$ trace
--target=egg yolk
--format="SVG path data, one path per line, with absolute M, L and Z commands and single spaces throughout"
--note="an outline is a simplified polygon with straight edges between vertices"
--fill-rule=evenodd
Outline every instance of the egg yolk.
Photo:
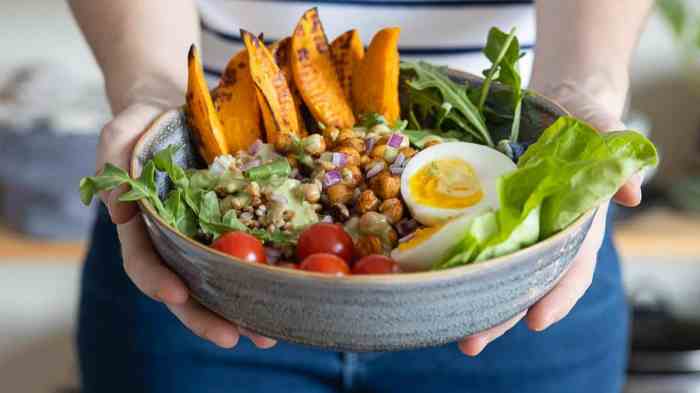
M 442 159 L 433 161 L 419 169 L 409 180 L 409 191 L 417 204 L 439 208 L 457 209 L 466 208 L 474 205 L 482 199 L 483 194 L 480 182 L 473 168 L 465 161 L 458 159 Z
M 415 231 L 413 236 L 408 240 L 398 245 L 399 250 L 404 251 L 415 247 L 431 237 L 435 233 L 443 226 L 438 224 L 437 226 L 427 227 L 419 229 Z

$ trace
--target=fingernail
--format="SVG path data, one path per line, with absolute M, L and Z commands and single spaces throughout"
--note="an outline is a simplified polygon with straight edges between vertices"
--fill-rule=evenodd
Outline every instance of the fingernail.
M 489 342 L 489 338 L 485 336 L 476 335 L 470 337 L 467 339 L 470 344 L 465 353 L 468 356 L 474 357 L 480 354 L 485 348 Z

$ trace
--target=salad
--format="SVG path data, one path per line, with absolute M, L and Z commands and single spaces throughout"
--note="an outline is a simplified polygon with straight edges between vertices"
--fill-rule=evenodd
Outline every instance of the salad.
M 518 65 L 521 54 L 516 33 L 491 29 L 484 52 L 492 64 L 479 87 L 450 80 L 446 68 L 423 62 L 400 62 L 398 47 L 400 28 L 385 28 L 376 33 L 366 50 L 356 30 L 350 30 L 329 43 L 315 8 L 306 11 L 290 36 L 268 46 L 252 33 L 241 31 L 246 48 L 232 57 L 215 89 L 209 92 L 197 50 L 193 45 L 188 56 L 188 87 L 185 111 L 192 138 L 206 166 L 197 169 L 182 168 L 173 161 L 178 146 L 169 146 L 145 164 L 138 179 L 109 163 L 99 175 L 81 179 L 81 198 L 88 205 L 96 193 L 126 184 L 131 188 L 119 201 L 147 200 L 164 220 L 181 233 L 240 260 L 331 274 L 381 274 L 447 268 L 490 259 L 522 249 L 566 228 L 585 212 L 611 197 L 630 175 L 657 162 L 655 147 L 642 135 L 631 130 L 603 134 L 573 117 L 561 117 L 535 140 L 522 140 L 520 130 L 523 97 L 533 93 L 522 89 Z M 155 172 L 165 173 L 173 185 L 163 199 L 155 186 Z M 495 81 L 508 88 L 491 89 Z

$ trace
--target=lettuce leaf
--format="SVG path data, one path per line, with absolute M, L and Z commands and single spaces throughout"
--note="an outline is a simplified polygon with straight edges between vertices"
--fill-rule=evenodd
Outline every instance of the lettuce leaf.
M 645 167 L 657 165 L 657 153 L 653 144 L 640 133 L 633 131 L 623 131 L 600 133 L 588 124 L 571 117 L 562 117 L 544 131 L 536 143 L 530 146 L 520 160 L 517 169 L 501 178 L 499 184 L 500 208 L 496 211 L 488 212 L 474 218 L 460 242 L 453 248 L 445 259 L 435 264 L 433 269 L 441 269 L 489 259 L 508 254 L 528 246 L 566 228 L 585 212 L 611 198 L 630 176 Z

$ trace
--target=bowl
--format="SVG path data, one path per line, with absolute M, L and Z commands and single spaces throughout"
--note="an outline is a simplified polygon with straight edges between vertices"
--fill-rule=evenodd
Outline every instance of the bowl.
M 273 338 L 327 349 L 358 352 L 403 350 L 442 345 L 502 323 L 525 310 L 548 292 L 567 269 L 578 250 L 591 224 L 594 211 L 587 212 L 567 229 L 537 244 L 509 255 L 483 262 L 441 271 L 408 273 L 389 275 L 339 277 L 238 261 L 186 237 L 164 222 L 148 202 L 139 204 L 152 242 L 166 264 L 184 280 L 194 298 L 207 308 L 226 319 L 257 333 Z M 183 110 L 175 109 L 163 114 L 149 127 L 135 147 L 131 170 L 134 176 L 139 175 L 145 162 L 157 152 L 171 144 L 183 144 L 176 157 L 178 164 L 189 167 L 202 165 L 191 142 Z M 542 96 L 532 95 L 525 98 L 521 127 L 522 136 L 535 137 L 558 117 L 567 114 L 563 108 Z M 452 70 L 450 75 L 457 80 L 478 84 L 481 78 Z M 157 182 L 160 192 L 165 193 L 170 185 L 159 175 Z

